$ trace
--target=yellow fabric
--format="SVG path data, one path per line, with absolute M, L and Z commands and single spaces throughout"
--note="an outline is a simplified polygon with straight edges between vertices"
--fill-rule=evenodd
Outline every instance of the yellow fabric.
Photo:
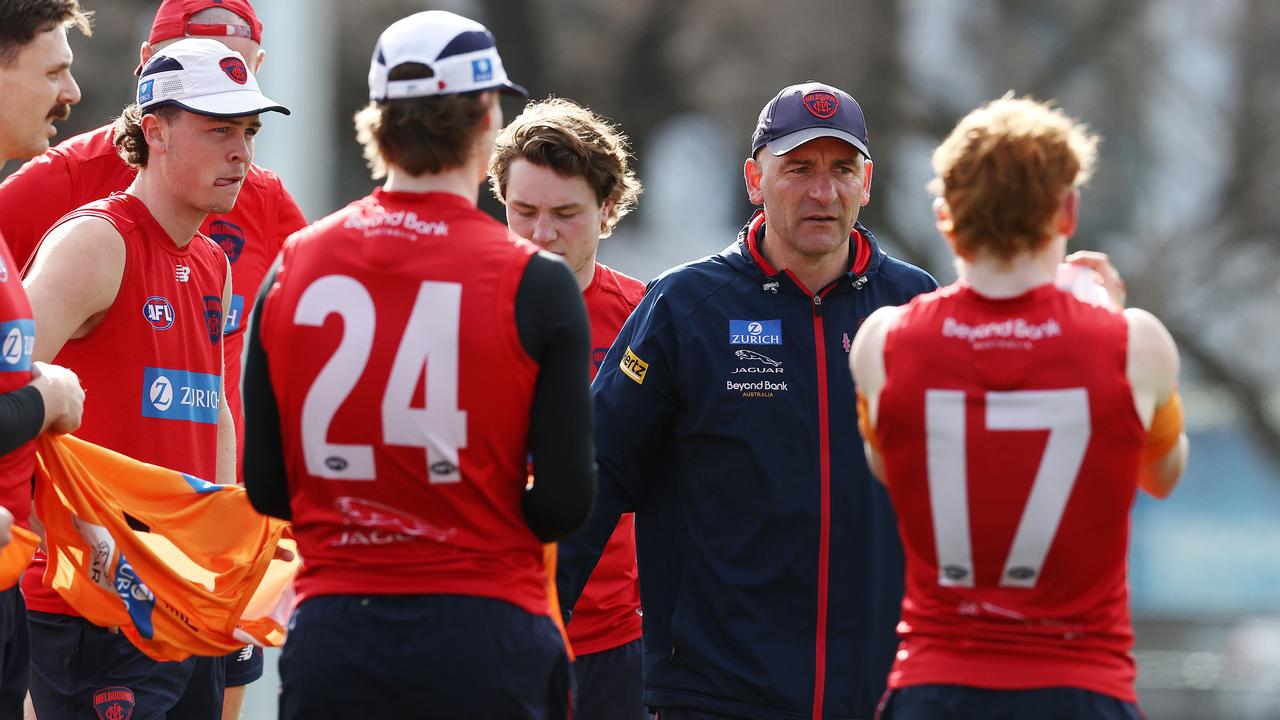
M 878 436 L 870 415 L 868 400 L 862 392 L 858 391 L 856 394 L 856 405 L 859 430 L 864 440 L 877 452 L 883 454 Z
M 182 660 L 192 655 L 222 656 L 248 643 L 277 646 L 285 641 L 281 613 L 272 617 L 301 562 L 294 551 L 288 560 L 273 560 L 279 548 L 294 550 L 289 523 L 254 512 L 242 487 L 217 485 L 127 457 L 71 436 L 37 438 L 36 506 L 45 526 L 49 560 L 43 580 L 88 621 L 101 626 L 117 626 L 143 652 L 157 661 Z M 135 531 L 126 522 L 125 512 L 150 528 L 150 532 Z
M 0 591 L 7 590 L 17 584 L 30 562 L 33 554 L 39 543 L 39 536 L 24 528 L 14 525 L 11 529 L 12 539 L 0 552 Z
M 1180 396 L 1175 388 L 1163 406 L 1156 408 L 1143 452 L 1145 462 L 1149 462 L 1162 459 L 1176 446 L 1184 429 L 1184 417 Z

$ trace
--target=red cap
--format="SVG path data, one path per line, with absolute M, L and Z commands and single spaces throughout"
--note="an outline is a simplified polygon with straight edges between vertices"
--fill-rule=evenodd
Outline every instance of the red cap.
M 148 40 L 149 44 L 190 36 L 217 37 L 244 36 L 244 27 L 217 23 L 190 23 L 191 16 L 201 11 L 212 8 L 223 8 L 237 14 L 250 24 L 248 38 L 261 44 L 262 25 L 248 0 L 163 0 L 156 14 Z

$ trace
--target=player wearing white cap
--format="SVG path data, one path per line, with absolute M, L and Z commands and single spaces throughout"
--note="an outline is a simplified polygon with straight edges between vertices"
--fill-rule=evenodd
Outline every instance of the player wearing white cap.
M 197 231 L 207 215 L 232 209 L 251 162 L 260 112 L 288 110 L 263 95 L 242 56 L 211 39 L 191 38 L 164 47 L 139 72 L 136 104 L 127 107 L 115 124 L 114 145 L 138 174 L 126 191 L 80 207 L 55 224 L 42 240 L 25 283 L 40 332 L 33 354 L 37 360 L 53 360 L 76 371 L 91 398 L 78 436 L 135 458 L 222 483 L 234 483 L 236 459 L 233 421 L 223 397 L 223 332 L 231 287 L 228 260 L 218 245 Z M 220 718 L 224 673 L 222 658 L 192 658 L 181 663 L 156 663 L 119 635 L 80 619 L 42 580 L 45 559 L 39 554 L 23 581 L 33 647 L 31 696 L 41 720 L 84 717 L 183 718 Z
M 358 134 L 382 187 L 290 237 L 255 309 L 245 370 L 245 480 L 250 499 L 260 512 L 291 519 L 305 565 L 295 582 L 299 600 L 281 659 L 280 717 L 293 720 L 333 718 L 567 718 L 571 676 L 566 649 L 552 620 L 541 544 L 567 535 L 585 520 L 595 495 L 587 373 L 591 334 L 578 284 L 564 261 L 508 234 L 506 228 L 475 207 L 502 118 L 498 91 L 523 91 L 508 80 L 490 34 L 482 25 L 450 13 L 431 10 L 392 24 L 379 38 L 370 67 L 370 104 L 355 117 Z M 530 455 L 536 482 L 525 490 Z

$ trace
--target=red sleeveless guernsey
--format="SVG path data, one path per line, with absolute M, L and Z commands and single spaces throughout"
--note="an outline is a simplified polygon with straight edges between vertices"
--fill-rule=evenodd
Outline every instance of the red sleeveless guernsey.
M 992 689 L 1071 687 L 1136 701 L 1125 561 L 1144 435 L 1126 374 L 1128 326 L 1120 313 L 1088 304 L 1048 284 L 1006 301 L 984 298 L 962 283 L 913 299 L 887 334 L 884 355 L 887 374 L 875 423 L 907 558 L 906 590 L 899 632 L 902 642 L 888 682 L 892 689 L 923 684 L 953 684 Z
M 70 138 L 22 166 L 0 184 L 0 229 L 4 229 L 19 270 L 26 265 L 43 235 L 66 213 L 128 187 L 136 174 L 118 155 L 112 141 L 113 129 L 111 124 Z M 224 356 L 226 360 L 226 399 L 236 422 L 237 448 L 243 448 L 243 417 L 240 394 L 241 361 L 245 323 L 266 273 L 286 237 L 306 224 L 300 210 L 275 173 L 251 163 L 233 209 L 225 214 L 207 216 L 200 231 L 221 246 L 232 266 L 233 288 L 224 331 Z
M 642 631 L 633 513 L 623 515 L 608 542 L 576 605 L 567 630 L 575 656 L 596 653 L 615 648 L 640 638 Z M 597 262 L 592 281 L 583 293 L 591 324 L 592 344 L 592 379 L 622 326 L 643 296 L 645 287 L 640 281 Z
M 536 247 L 509 239 L 506 229 L 457 195 L 384 192 L 379 189 L 287 240 L 278 277 L 267 298 L 260 332 L 279 409 L 295 533 L 305 564 L 295 584 L 300 598 L 334 594 L 460 594 L 503 599 L 535 615 L 549 614 L 541 544 L 525 524 L 520 506 L 527 479 L 527 432 L 537 367 L 521 347 L 515 320 L 515 291 Z
M 31 308 L 21 282 L 20 272 L 6 244 L 0 236 L 0 393 L 10 393 L 23 387 L 31 381 L 32 357 L 35 339 L 35 325 Z M 34 444 L 29 442 L 0 458 L 0 505 L 12 512 L 16 524 L 28 528 L 31 503 L 31 480 L 34 470 Z
M 53 362 L 76 371 L 86 392 L 83 422 L 75 436 L 139 460 L 212 481 L 216 478 L 217 428 L 221 396 L 223 298 L 228 262 L 220 247 L 198 232 L 184 248 L 177 247 L 138 197 L 118 192 L 66 215 L 56 226 L 74 218 L 91 217 L 107 220 L 121 235 L 125 245 L 125 266 L 118 294 L 99 325 L 85 337 L 68 341 Z M 45 561 L 39 553 L 22 580 L 28 606 L 35 611 L 71 613 L 69 606 L 41 582 Z

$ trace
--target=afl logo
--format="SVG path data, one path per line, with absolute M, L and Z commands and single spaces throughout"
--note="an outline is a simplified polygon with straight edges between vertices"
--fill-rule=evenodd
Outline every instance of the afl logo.
M 172 406 L 173 398 L 173 389 L 172 384 L 168 378 L 163 375 L 159 375 L 152 383 L 149 390 L 149 398 L 152 405 L 158 410 L 162 412 L 166 411 Z
M 763 327 L 761 323 L 756 321 L 753 321 L 748 324 L 747 329 L 749 334 L 755 335 L 760 335 L 763 331 Z
M 233 81 L 238 84 L 243 85 L 247 83 L 248 77 L 248 73 L 247 68 L 242 60 L 236 57 L 227 57 L 219 61 L 219 65 L 226 75 Z
M 3 339 L 3 358 L 5 363 L 9 365 L 17 365 L 22 358 L 24 343 L 24 339 L 21 330 L 14 326 Z
M 803 100 L 804 105 L 812 115 L 821 119 L 828 119 L 835 115 L 839 108 L 839 100 L 837 96 L 831 93 L 823 91 L 816 91 L 804 95 Z
M 151 296 L 146 299 L 143 309 L 144 316 L 148 323 L 156 330 L 166 330 L 172 326 L 175 318 L 173 306 L 167 299 L 161 296 Z

